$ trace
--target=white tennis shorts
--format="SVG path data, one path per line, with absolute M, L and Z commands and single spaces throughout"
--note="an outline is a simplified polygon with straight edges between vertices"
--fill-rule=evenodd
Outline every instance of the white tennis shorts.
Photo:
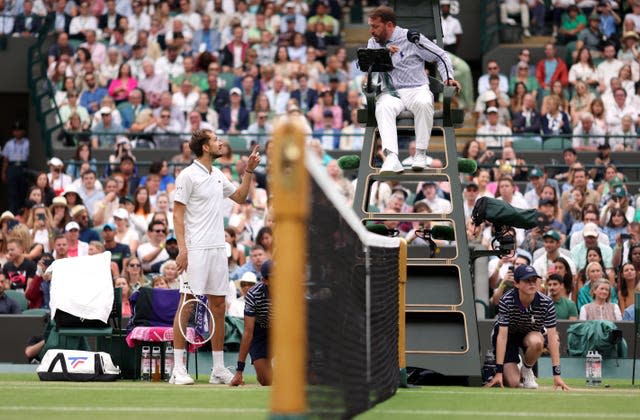
M 210 249 L 197 249 L 188 251 L 188 264 L 186 272 L 180 278 L 180 293 L 192 293 L 198 295 L 226 296 L 229 288 L 229 279 L 228 262 L 225 248 L 212 248 Z

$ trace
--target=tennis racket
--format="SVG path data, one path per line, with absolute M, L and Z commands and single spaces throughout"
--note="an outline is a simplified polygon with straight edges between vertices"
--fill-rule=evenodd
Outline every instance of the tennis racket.
M 201 345 L 211 340 L 215 331 L 215 324 L 213 315 L 207 304 L 208 300 L 206 296 L 196 294 L 192 291 L 185 273 L 183 273 L 180 283 L 183 287 L 187 289 L 187 293 L 181 293 L 181 303 L 178 310 L 178 322 L 180 331 L 186 342 L 195 345 Z M 192 323 L 196 333 L 193 339 L 189 338 L 188 331 L 189 321 L 193 314 L 193 319 Z M 194 297 L 187 299 L 187 295 Z

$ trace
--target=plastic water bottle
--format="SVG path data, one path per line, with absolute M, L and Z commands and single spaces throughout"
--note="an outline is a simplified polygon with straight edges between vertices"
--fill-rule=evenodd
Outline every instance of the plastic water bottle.
M 152 365 L 152 369 L 151 376 L 152 382 L 159 382 L 161 378 L 161 370 L 160 366 L 161 356 L 161 352 L 160 347 L 154 346 L 152 349 L 151 359 Z
M 151 365 L 151 361 L 150 346 L 142 346 L 141 365 L 141 379 L 144 381 L 150 381 Z
M 601 385 L 602 377 L 602 356 L 596 351 L 588 351 L 585 364 L 585 369 L 586 385 L 596 387 Z
M 173 347 L 169 346 L 168 345 L 165 351 L 165 368 L 164 377 L 163 379 L 168 381 L 170 379 L 172 372 L 174 364 L 174 354 Z
M 594 351 L 593 360 L 593 369 L 592 386 L 600 387 L 602 381 L 602 356 L 596 351 Z

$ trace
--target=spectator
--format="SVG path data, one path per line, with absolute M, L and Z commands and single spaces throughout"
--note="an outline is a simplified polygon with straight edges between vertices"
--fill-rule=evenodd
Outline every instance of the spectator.
M 424 197 L 421 201 L 427 204 L 433 213 L 441 213 L 439 214 L 449 213 L 451 210 L 451 203 L 447 200 L 438 196 L 437 191 L 437 186 L 435 182 L 431 181 L 427 181 L 422 184 L 421 189 Z
M 94 241 L 99 241 L 100 239 L 98 233 L 91 228 L 90 223 L 89 214 L 86 207 L 82 204 L 78 204 L 71 207 L 70 214 L 72 218 L 77 224 L 79 228 L 79 240 L 88 244 L 89 242 Z M 70 248 L 74 245 L 73 242 L 68 241 Z
M 0 314 L 20 314 L 22 311 L 19 304 L 14 300 L 7 296 L 8 295 L 4 292 L 5 286 L 3 282 L 0 282 Z
M 498 189 L 496 193 L 496 198 L 500 199 L 513 206 L 522 209 L 527 209 L 529 208 L 527 203 L 524 199 L 521 193 L 517 192 L 515 184 L 511 176 L 507 175 L 502 175 L 498 181 Z
M 544 51 L 545 57 L 538 62 L 536 66 L 536 77 L 541 88 L 545 90 L 548 94 L 551 88 L 551 85 L 558 79 L 564 87 L 568 84 L 568 72 L 566 64 L 562 59 L 557 57 L 557 47 L 551 42 L 545 43 Z
M 98 85 L 95 74 L 86 74 L 83 79 L 87 88 L 81 92 L 80 99 L 80 105 L 86 109 L 91 116 L 100 109 L 100 104 L 102 100 L 108 93 L 106 89 Z
M 210 99 L 210 105 L 220 116 L 221 110 L 230 105 L 230 92 L 225 88 L 219 86 L 218 75 L 214 69 L 219 67 L 218 63 L 213 63 L 209 66 L 209 70 L 207 78 L 208 84 L 208 88 L 207 92 Z
M 475 112 L 479 114 L 477 123 L 477 127 L 482 126 L 486 121 L 485 115 L 486 111 L 489 107 L 495 107 L 498 109 L 499 119 L 499 123 L 509 126 L 511 125 L 510 100 L 509 96 L 505 93 L 500 91 L 499 84 L 499 78 L 493 74 L 489 79 L 490 89 L 486 91 L 481 95 L 478 98 L 475 109 Z
M 531 62 L 531 52 L 529 48 L 522 48 L 518 54 L 518 61 L 510 67 L 509 78 L 514 78 L 518 73 L 518 67 L 521 61 L 522 62 L 526 63 L 529 69 L 529 75 L 535 77 L 535 66 Z
M 597 150 L 598 146 L 604 144 L 605 140 L 605 134 L 598 126 L 594 124 L 594 119 L 592 114 L 588 112 L 581 113 L 580 121 L 573 130 L 572 148 L 577 151 L 589 151 L 593 152 Z
M 449 52 L 455 54 L 460 44 L 463 32 L 460 21 L 450 13 L 450 1 L 445 0 L 440 2 L 441 16 L 441 21 L 444 49 Z
M 495 166 L 499 168 L 504 165 L 508 165 L 512 168 L 509 174 L 514 180 L 526 180 L 528 177 L 528 169 L 524 160 L 517 157 L 512 146 L 505 145 L 502 149 L 501 157 L 495 161 Z M 500 175 L 498 169 L 494 168 L 494 178 L 498 179 Z
M 595 98 L 591 103 L 590 107 L 590 111 L 594 118 L 594 124 L 598 126 L 601 130 L 606 132 L 606 120 L 605 122 L 606 109 L 604 103 L 601 98 Z
M 557 100 L 558 104 L 558 109 L 568 114 L 569 109 L 568 94 L 564 89 L 563 85 L 558 81 L 552 82 L 551 90 L 548 96 L 544 96 L 540 110 L 541 114 L 544 115 L 549 112 L 549 98 L 553 97 Z
M 94 171 L 90 169 L 82 174 L 82 185 L 78 192 L 82 199 L 85 206 L 89 214 L 93 214 L 95 209 L 94 208 L 104 197 L 104 191 L 96 189 L 96 175 Z
M 72 17 L 67 13 L 66 8 L 67 4 L 66 0 L 59 0 L 54 2 L 53 9 L 48 13 L 47 18 L 53 22 L 53 28 L 56 33 L 60 34 L 65 33 L 68 40 L 68 35 L 70 24 Z M 4 0 L 2 2 L 2 10 L 4 10 Z M 11 26 L 13 26 L 13 18 L 11 18 Z
M 585 223 L 582 233 L 584 240 L 571 249 L 572 257 L 573 260 L 576 264 L 576 268 L 580 270 L 584 268 L 587 254 L 587 249 L 598 247 L 601 251 L 603 263 L 606 269 L 612 269 L 612 250 L 610 245 L 599 242 L 598 237 L 600 233 L 596 224 L 591 222 L 589 223 Z
M 628 220 L 625 214 L 625 211 L 620 208 L 614 208 L 613 210 L 609 209 L 609 216 L 606 224 L 604 228 L 604 232 L 609 238 L 609 244 L 613 249 L 616 245 L 617 241 L 617 237 L 621 234 L 628 234 Z
M 50 65 L 55 62 L 59 60 L 62 55 L 65 55 L 70 57 L 74 56 L 74 51 L 73 47 L 69 43 L 69 37 L 67 31 L 61 32 L 57 34 L 56 42 L 51 45 L 48 50 L 48 64 Z M 3 25 L 2 28 L 6 28 L 6 25 Z M 0 2 L 0 6 L 1 4 L 4 2 Z
M 102 107 L 99 113 L 101 117 L 101 120 L 93 129 L 95 133 L 92 138 L 92 148 L 110 148 L 114 146 L 116 141 L 116 136 L 123 133 L 125 130 L 121 125 L 113 122 L 112 111 L 110 107 Z
M 23 3 L 23 12 L 18 14 L 15 18 L 13 34 L 18 34 L 24 36 L 37 35 L 43 24 L 42 17 L 33 12 L 33 4 L 31 0 L 25 0 Z
M 24 290 L 35 275 L 36 271 L 36 264 L 25 256 L 25 248 L 21 240 L 15 237 L 7 239 L 7 261 L 2 268 L 2 272 L 5 277 L 9 281 L 11 289 L 20 289 Z
M 296 4 L 292 1 L 287 1 L 283 8 L 284 12 L 280 21 L 280 28 L 279 32 L 283 33 L 287 31 L 287 26 L 288 22 L 292 22 L 294 31 L 300 33 L 305 33 L 307 29 L 307 22 L 305 16 L 296 10 Z
M 171 119 L 171 110 L 166 108 L 160 108 L 160 113 L 155 123 L 152 124 L 145 128 L 144 132 L 153 134 L 152 139 L 157 148 L 175 148 L 180 142 L 180 138 L 175 135 L 182 132 L 182 129 L 178 123 Z
M 124 266 L 126 266 L 131 255 L 129 246 L 115 241 L 115 235 L 116 229 L 114 224 L 107 223 L 103 226 L 102 235 L 104 242 L 104 250 L 111 252 L 111 261 L 117 265 L 118 273 L 122 272 Z
M 242 26 L 238 25 L 232 28 L 233 39 L 222 48 L 219 60 L 221 65 L 225 71 L 241 67 L 245 59 L 247 51 L 249 48 L 249 44 L 244 41 L 244 30 Z
M 557 42 L 562 45 L 566 45 L 570 42 L 577 40 L 577 36 L 587 25 L 587 19 L 576 5 L 570 5 L 567 9 L 566 13 L 561 16 L 561 24 L 558 30 Z
M 242 93 L 239 88 L 233 87 L 230 92 L 230 104 L 222 109 L 219 114 L 219 128 L 229 134 L 237 134 L 244 130 L 248 129 L 249 123 L 249 111 L 241 105 L 241 95 Z
M 178 47 L 174 45 L 169 45 L 166 50 L 166 54 L 156 60 L 155 67 L 155 73 L 170 80 L 179 76 L 184 72 L 183 57 L 179 53 Z
M 314 130 L 324 129 L 325 111 L 330 111 L 333 117 L 332 122 L 332 128 L 339 130 L 342 128 L 343 122 L 342 110 L 339 106 L 334 104 L 334 96 L 330 89 L 326 88 L 321 92 L 318 101 L 307 114 L 307 117 L 313 125 Z
M 604 226 L 609 222 L 613 214 L 614 210 L 619 210 L 625 215 L 625 221 L 624 225 L 626 226 L 626 221 L 633 220 L 635 213 L 634 207 L 630 205 L 627 193 L 622 184 L 618 184 L 612 187 L 608 194 L 604 195 L 603 200 L 606 200 L 604 205 L 600 209 L 600 224 Z M 616 223 L 615 226 L 621 225 L 621 223 Z
M 317 23 L 322 23 L 325 28 L 325 36 L 337 36 L 339 33 L 339 22 L 332 16 L 328 14 L 329 9 L 328 2 L 321 1 L 317 3 L 316 14 L 308 18 L 307 30 L 311 32 L 315 32 L 317 28 L 316 27 Z
M 259 112 L 257 115 L 257 120 L 252 124 L 248 127 L 247 134 L 251 135 L 249 137 L 251 145 L 256 144 L 260 145 L 260 149 L 264 150 L 266 143 L 271 136 L 273 129 L 272 125 L 268 122 L 267 118 L 267 114 L 264 112 Z
M 85 40 L 89 41 L 89 31 L 96 31 L 98 28 L 98 21 L 95 16 L 92 15 L 89 7 L 89 2 L 83 1 L 80 5 L 80 14 L 72 18 L 69 27 L 69 34 L 72 39 Z
M 549 297 L 553 300 L 556 312 L 557 319 L 562 320 L 569 320 L 574 321 L 578 319 L 578 312 L 575 303 L 566 297 L 565 290 L 562 279 L 559 275 L 554 273 L 549 276 L 546 282 Z
M 269 101 L 271 109 L 275 111 L 276 115 L 283 115 L 286 111 L 286 107 L 288 102 L 290 98 L 290 94 L 285 86 L 284 80 L 282 76 L 276 75 L 273 81 L 273 88 L 267 91 L 266 95 Z
M 108 222 L 113 222 L 113 213 L 119 208 L 118 185 L 116 178 L 109 178 L 105 180 L 104 191 L 105 197 L 97 205 L 92 216 L 94 225 L 98 226 Z
M 511 77 L 509 83 L 509 91 L 510 95 L 515 95 L 515 87 L 517 83 L 522 83 L 526 88 L 527 92 L 531 92 L 532 96 L 535 98 L 537 94 L 537 90 L 539 89 L 539 85 L 537 80 L 534 75 L 530 74 L 530 68 L 528 63 L 522 61 L 517 64 L 517 74 Z
M 254 245 L 251 249 L 250 254 L 250 259 L 244 264 L 234 271 L 231 275 L 230 280 L 237 280 L 241 278 L 244 274 L 248 272 L 252 272 L 259 279 L 261 279 L 260 269 L 262 265 L 266 259 L 266 255 L 264 250 L 262 246 L 258 245 Z
M 91 120 L 89 114 L 86 108 L 85 108 L 78 103 L 78 93 L 75 91 L 69 91 L 67 94 L 67 104 L 59 108 L 59 114 L 61 123 L 65 124 L 66 128 L 70 126 L 69 121 L 71 114 L 77 114 L 80 118 L 82 127 L 86 128 L 90 126 Z
M 520 17 L 523 34 L 526 38 L 531 36 L 529 29 L 530 20 L 529 17 L 529 7 L 527 2 L 519 0 L 506 0 L 500 4 L 500 22 L 505 25 L 515 26 L 518 22 L 510 16 L 516 16 Z
M 113 214 L 114 223 L 116 228 L 114 238 L 116 242 L 128 246 L 131 251 L 132 255 L 136 255 L 137 250 L 139 243 L 139 237 L 134 228 L 129 226 L 130 216 L 128 211 L 124 208 L 118 208 Z
M 616 58 L 616 50 L 613 44 L 609 43 L 604 48 L 604 61 L 597 65 L 596 72 L 599 85 L 599 90 L 601 94 L 605 92 L 612 78 L 617 77 L 622 66 L 624 63 Z
M 148 280 L 143 274 L 141 267 L 141 262 L 138 257 L 132 256 L 129 260 L 124 271 L 124 275 L 131 290 L 136 291 L 141 287 L 145 287 L 150 285 Z
M 105 38 L 109 38 L 118 25 L 118 24 L 123 16 L 117 12 L 116 7 L 116 0 L 108 0 L 105 2 L 106 6 L 106 12 L 99 17 L 98 22 L 98 28 L 102 33 Z
M 537 167 L 535 167 L 529 171 L 529 185 L 532 187 L 527 191 L 525 192 L 524 197 L 528 204 L 530 208 L 537 208 L 539 204 L 541 194 L 545 186 L 546 176 L 542 170 Z
M 559 109 L 559 100 L 554 96 L 548 96 L 548 112 L 542 116 L 542 131 L 545 136 L 560 136 L 571 133 L 571 126 L 567 114 Z
M 520 133 L 524 134 L 528 134 L 527 138 L 542 140 L 539 136 L 541 129 L 541 122 L 542 124 L 541 116 L 536 107 L 536 101 L 532 94 L 525 94 L 523 98 L 523 104 L 522 111 L 515 114 L 512 125 L 514 134 Z M 515 137 L 515 141 L 518 142 L 518 137 Z
M 543 279 L 548 279 L 555 271 L 555 261 L 559 258 L 563 258 L 568 264 L 571 272 L 575 272 L 576 270 L 575 264 L 571 258 L 571 252 L 561 247 L 562 245 L 563 235 L 557 231 L 552 229 L 544 232 L 542 235 L 544 250 L 536 259 L 534 252 L 534 259 L 533 266 L 537 272 L 539 271 Z
M 500 147 L 512 144 L 512 140 L 510 136 L 512 133 L 511 129 L 507 126 L 499 122 L 498 113 L 498 108 L 492 106 L 487 109 L 486 116 L 486 123 L 477 130 L 478 135 L 477 140 L 483 150 L 486 147 Z
M 607 125 L 607 132 L 612 133 L 621 130 L 621 119 L 625 116 L 630 116 L 636 125 L 640 122 L 640 118 L 638 118 L 638 112 L 633 105 L 627 103 L 627 92 L 621 86 L 613 91 L 614 101 L 607 109 L 605 117 Z
M 605 2 L 600 2 L 597 8 L 600 15 L 600 27 L 603 33 L 605 38 L 609 41 L 613 40 L 618 33 L 619 27 L 622 21 L 618 15 L 613 9 L 612 1 L 607 1 Z
M 358 151 L 362 150 L 362 146 L 365 129 L 357 120 L 358 109 L 351 109 L 351 123 L 342 129 L 342 134 L 340 138 L 340 150 L 354 150 Z M 433 161 L 430 162 L 427 158 L 427 165 L 432 165 Z M 413 141 L 414 154 L 415 156 L 415 141 Z M 413 164 L 413 156 L 411 156 L 411 161 L 409 165 Z M 405 165 L 406 158 L 403 162 L 403 165 Z
M 595 98 L 595 96 L 589 89 L 586 82 L 582 80 L 578 80 L 575 84 L 575 91 L 573 96 L 569 103 L 570 114 L 570 118 L 573 124 L 577 124 L 585 113 L 589 113 L 593 120 L 593 116 L 589 111 L 591 103 Z
M 89 246 L 87 242 L 82 242 L 79 238 L 80 227 L 77 222 L 71 220 L 65 227 L 65 237 L 67 241 L 67 253 L 68 257 L 84 256 L 88 255 L 88 250 Z M 56 246 L 56 252 L 58 250 Z
M 635 303 L 635 294 L 638 282 L 637 281 L 637 272 L 633 264 L 629 262 L 623 264 L 620 270 L 617 283 L 619 285 L 618 296 L 619 307 L 622 312 L 626 312 L 627 307 L 633 307 Z
M 579 81 L 586 83 L 591 89 L 595 90 L 598 85 L 598 80 L 595 66 L 594 66 L 592 58 L 592 53 L 588 47 L 584 46 L 577 50 L 576 60 L 570 69 L 568 79 L 570 84 L 575 87 Z
M 595 320 L 622 321 L 622 315 L 619 306 L 610 302 L 612 294 L 612 287 L 606 279 L 602 279 L 594 282 L 591 287 L 591 294 L 593 301 L 582 306 L 580 310 L 580 315 L 579 319 L 582 321 Z
M 632 115 L 626 114 L 621 118 L 621 124 L 619 128 L 615 129 L 610 132 L 609 143 L 611 147 L 614 151 L 620 151 L 624 150 L 633 151 L 637 151 L 639 147 L 639 144 L 637 140 L 637 134 Z
M 482 95 L 486 91 L 490 89 L 489 78 L 492 76 L 499 76 L 499 91 L 506 94 L 509 89 L 509 83 L 508 78 L 504 75 L 500 73 L 500 68 L 496 60 L 489 60 L 487 63 L 487 72 L 479 78 L 478 83 L 478 95 Z
M 142 63 L 143 77 L 138 82 L 138 87 L 144 91 L 148 104 L 154 108 L 160 105 L 160 99 L 162 94 L 168 91 L 168 81 L 166 76 L 156 74 L 153 60 L 149 58 L 145 58 Z
M 583 48 L 588 49 L 593 57 L 600 58 L 602 54 L 602 44 L 605 37 L 600 29 L 600 17 L 597 13 L 589 15 L 588 26 L 580 31 L 578 34 L 575 46 L 575 51 L 579 51 Z
M 143 115 L 143 111 L 148 110 L 148 106 L 143 104 L 143 92 L 138 88 L 134 88 L 129 94 L 129 100 L 124 102 L 119 108 L 121 115 L 123 128 L 128 129 L 133 129 L 134 124 L 138 122 L 140 117 Z
M 618 51 L 617 58 L 625 63 L 631 63 L 636 62 L 639 56 L 638 43 L 640 36 L 636 32 L 632 31 L 624 32 L 621 38 L 621 47 Z
M 170 258 L 165 248 L 166 232 L 166 226 L 161 222 L 151 222 L 149 224 L 148 233 L 147 233 L 149 241 L 140 245 L 137 250 L 137 255 L 142 263 L 143 272 L 147 273 L 150 272 L 151 265 L 161 261 L 165 261 Z

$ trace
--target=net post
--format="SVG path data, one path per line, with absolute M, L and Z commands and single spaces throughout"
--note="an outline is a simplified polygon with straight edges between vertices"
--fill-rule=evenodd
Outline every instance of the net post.
M 271 419 L 296 419 L 305 418 L 307 408 L 306 403 L 306 309 L 304 295 L 304 289 L 307 243 L 307 230 L 310 199 L 309 180 L 305 165 L 304 150 L 305 132 L 301 121 L 295 118 L 285 117 L 276 125 L 273 136 L 274 142 L 270 173 L 275 223 L 274 238 L 280 238 L 274 260 L 274 279 L 271 283 L 272 295 L 272 324 L 270 330 L 270 339 L 271 353 L 274 358 L 274 373 L 271 397 Z M 284 257 L 280 264 L 279 257 Z
M 407 279 L 407 242 L 404 238 L 400 238 L 400 244 L 398 257 L 399 259 L 398 267 L 399 271 L 398 276 L 398 282 L 399 292 L 398 297 L 399 301 L 398 312 L 398 322 L 399 326 L 398 333 L 398 352 L 400 375 L 400 387 L 404 388 L 408 387 L 408 382 L 406 364 L 406 357 L 405 353 L 406 349 L 406 328 L 405 311 L 406 297 L 405 295 Z

